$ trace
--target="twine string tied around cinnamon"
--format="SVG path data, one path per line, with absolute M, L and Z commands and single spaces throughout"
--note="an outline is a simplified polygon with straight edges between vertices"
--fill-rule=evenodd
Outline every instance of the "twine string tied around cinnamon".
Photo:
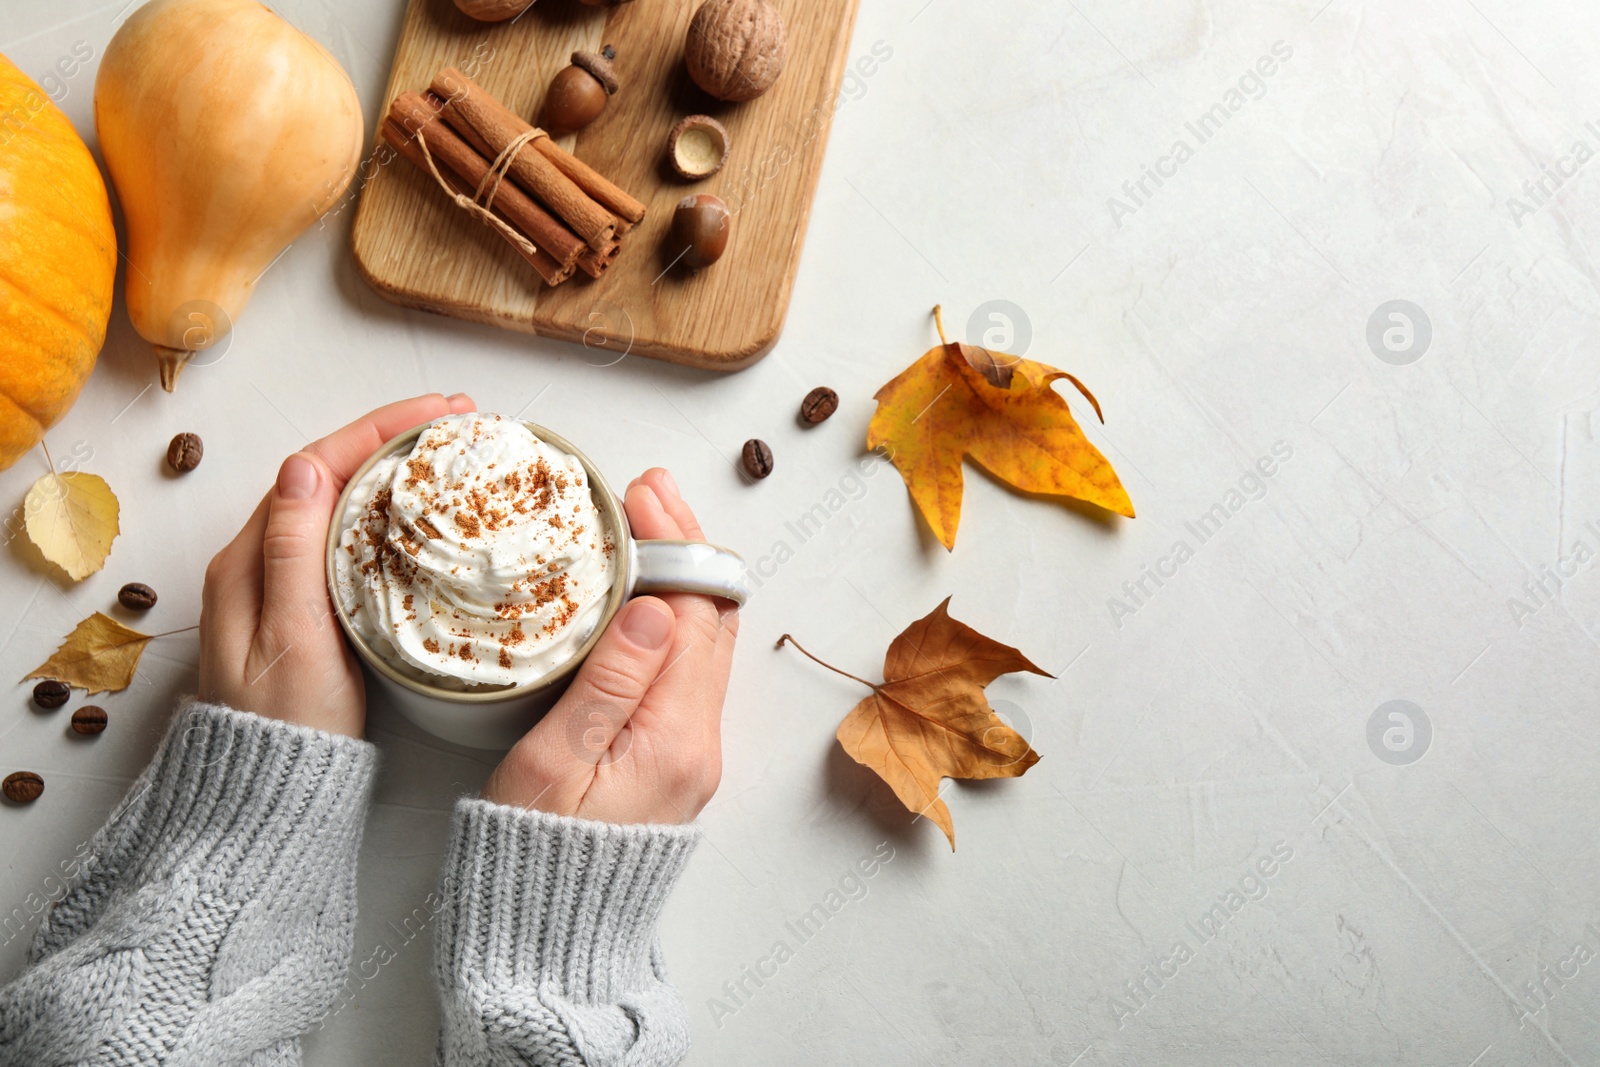
M 420 129 L 415 132 L 415 138 L 432 175 L 441 188 L 457 206 L 497 229 L 511 242 L 531 257 L 539 251 L 526 236 L 492 212 L 493 202 L 517 154 L 534 140 L 548 134 L 542 129 L 535 127 L 524 131 L 506 145 L 480 180 L 471 197 L 456 191 L 442 176 L 428 148 L 425 136 Z

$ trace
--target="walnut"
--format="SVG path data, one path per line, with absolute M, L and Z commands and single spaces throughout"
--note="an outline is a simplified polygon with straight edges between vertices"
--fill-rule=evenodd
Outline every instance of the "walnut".
M 783 69 L 787 56 L 787 32 L 778 10 L 767 0 L 704 0 L 689 25 L 685 52 L 688 70 L 695 83 L 712 96 L 725 101 L 740 102 L 754 99 L 771 87 Z

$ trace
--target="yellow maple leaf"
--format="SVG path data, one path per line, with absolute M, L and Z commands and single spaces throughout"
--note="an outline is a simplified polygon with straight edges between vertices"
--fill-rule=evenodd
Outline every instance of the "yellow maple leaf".
M 879 404 L 869 425 L 868 448 L 885 448 L 930 528 L 948 550 L 954 547 L 963 493 L 962 457 L 970 457 L 1001 480 L 1023 491 L 1077 498 L 1130 518 L 1135 515 L 1130 499 L 1107 458 L 1087 440 L 1053 383 L 1063 378 L 1073 383 L 1100 414 L 1099 404 L 1076 377 L 1053 367 L 945 339 L 939 307 L 934 308 L 941 342 L 874 394 Z
M 131 684 L 144 648 L 156 635 L 146 635 L 125 626 L 105 614 L 97 612 L 78 624 L 46 662 L 27 675 L 26 679 L 49 678 L 96 693 L 123 690 Z
M 76 582 L 102 568 L 119 530 L 119 502 L 107 483 L 99 476 L 82 472 L 56 473 L 52 471 L 36 481 L 27 493 L 24 503 L 25 530 L 46 560 L 59 566 Z

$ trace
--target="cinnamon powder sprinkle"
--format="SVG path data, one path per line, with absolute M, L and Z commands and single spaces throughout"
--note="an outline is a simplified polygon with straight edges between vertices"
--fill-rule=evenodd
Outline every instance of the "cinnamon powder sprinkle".
M 562 605 L 548 623 L 540 630 L 546 636 L 551 636 L 566 628 L 578 613 L 580 609 L 579 605 L 563 594 L 561 597 Z

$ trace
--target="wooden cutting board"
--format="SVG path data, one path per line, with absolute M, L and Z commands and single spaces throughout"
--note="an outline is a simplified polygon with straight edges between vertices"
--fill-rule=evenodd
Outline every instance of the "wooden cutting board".
M 552 290 L 502 238 L 449 202 L 434 182 L 402 158 L 367 166 L 351 243 L 360 272 L 379 292 L 397 303 L 520 331 L 578 342 L 595 351 L 594 361 L 612 362 L 625 352 L 707 369 L 734 370 L 758 361 L 777 339 L 788 305 L 859 0 L 775 0 L 788 25 L 789 63 L 772 89 L 754 101 L 735 105 L 715 101 L 690 81 L 682 58 L 685 36 L 698 0 L 638 0 L 613 8 L 590 8 L 572 0 L 540 0 L 511 23 L 480 23 L 460 13 L 451 0 L 409 0 L 384 103 L 404 89 L 423 90 L 443 66 L 456 66 L 514 111 L 536 123 L 548 82 L 576 50 L 614 46 L 621 89 L 594 124 L 561 144 L 648 205 L 646 221 L 627 235 L 619 259 L 601 280 L 579 276 Z M 674 206 L 686 194 L 712 192 L 727 201 L 734 216 L 729 250 L 718 263 L 694 276 L 672 267 L 663 249 Z M 712 114 L 729 129 L 732 150 L 723 171 L 701 182 L 682 182 L 665 165 L 666 136 L 681 117 L 696 113 Z

